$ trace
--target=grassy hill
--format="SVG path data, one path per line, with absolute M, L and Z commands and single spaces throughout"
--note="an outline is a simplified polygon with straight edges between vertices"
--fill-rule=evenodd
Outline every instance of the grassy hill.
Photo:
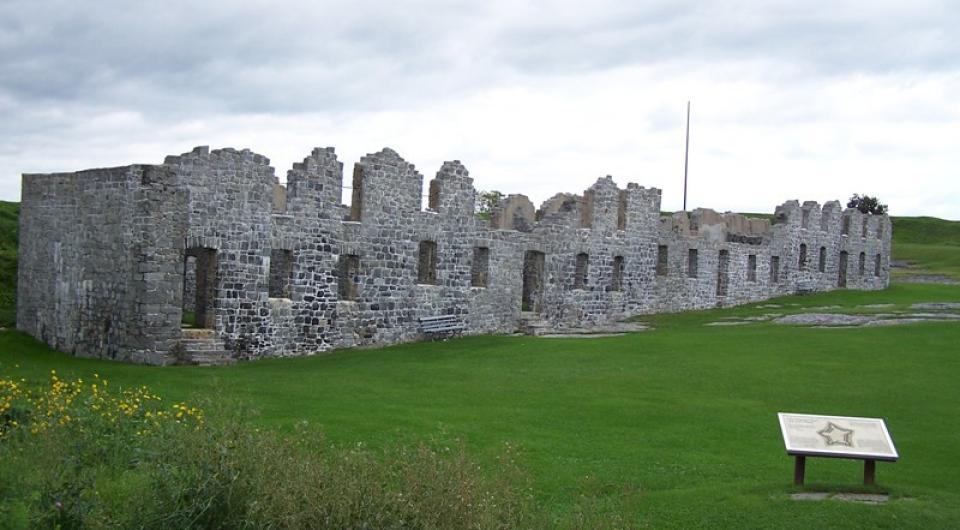
M 953 221 L 930 217 L 893 217 L 893 245 L 904 244 L 948 245 L 960 246 L 960 221 Z
M 916 268 L 905 270 L 895 270 L 895 277 L 912 274 L 935 274 L 960 279 L 960 221 L 952 221 L 929 217 L 893 217 L 893 259 L 908 262 Z
M 9 327 L 15 325 L 15 308 L 17 273 L 18 227 L 19 203 L 0 201 L 0 327 Z

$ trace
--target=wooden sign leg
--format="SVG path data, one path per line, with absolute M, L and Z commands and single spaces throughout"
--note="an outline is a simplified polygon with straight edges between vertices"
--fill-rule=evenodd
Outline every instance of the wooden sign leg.
M 875 470 L 876 460 L 866 459 L 864 462 L 864 485 L 875 485 Z
M 804 485 L 805 475 L 805 456 L 799 456 L 799 455 L 795 457 L 794 484 L 800 486 Z

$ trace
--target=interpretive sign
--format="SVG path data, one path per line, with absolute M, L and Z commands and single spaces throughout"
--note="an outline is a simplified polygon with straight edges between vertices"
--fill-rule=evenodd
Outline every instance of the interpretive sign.
M 795 469 L 795 484 L 802 485 L 804 480 L 806 456 L 860 459 L 864 460 L 864 484 L 874 484 L 875 461 L 896 461 L 899 457 L 884 421 L 878 418 L 872 418 L 783 413 L 777 413 L 787 454 L 797 457 Z
M 787 453 L 793 455 L 816 456 L 896 461 L 899 457 L 883 419 L 873 418 L 830 416 L 785 413 L 778 413 L 782 433 Z

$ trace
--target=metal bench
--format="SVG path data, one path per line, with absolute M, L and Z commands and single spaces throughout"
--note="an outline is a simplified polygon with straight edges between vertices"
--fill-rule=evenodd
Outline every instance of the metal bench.
M 424 317 L 419 318 L 419 323 L 421 332 L 428 335 L 444 335 L 458 333 L 463 331 L 465 327 L 455 315 L 440 315 L 442 316 Z
M 796 282 L 796 294 L 809 294 L 815 292 L 816 288 L 816 283 L 811 280 L 801 280 Z

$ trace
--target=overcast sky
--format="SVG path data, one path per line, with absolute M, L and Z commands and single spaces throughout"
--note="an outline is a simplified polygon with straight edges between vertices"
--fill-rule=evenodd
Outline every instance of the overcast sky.
M 470 169 L 476 188 L 526 194 L 537 203 L 560 191 L 579 193 L 601 176 L 662 188 L 664 210 L 682 208 L 685 105 L 692 99 L 689 208 L 768 212 L 784 200 L 844 200 L 855 192 L 878 195 L 896 215 L 930 215 L 960 220 L 960 3 L 953 1 L 780 2 L 586 1 L 530 2 L 487 0 L 465 3 L 442 1 L 325 1 L 294 3 L 260 1 L 0 0 L 0 200 L 20 200 L 20 174 L 157 162 L 197 146 L 249 148 L 270 158 L 280 178 L 315 146 L 334 146 L 347 171 L 364 154 L 392 146 L 430 180 L 444 160 L 459 159 Z

